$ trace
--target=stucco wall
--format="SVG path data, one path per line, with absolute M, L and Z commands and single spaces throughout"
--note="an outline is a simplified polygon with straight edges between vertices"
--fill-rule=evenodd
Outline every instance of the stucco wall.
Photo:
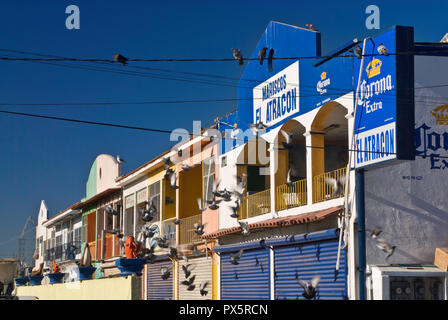
M 439 157 L 448 157 L 448 124 L 436 124 L 436 119 L 430 112 L 437 107 L 447 103 L 448 90 L 444 87 L 434 87 L 415 90 L 416 151 L 422 155 L 426 149 L 426 158 L 417 156 L 415 161 L 367 171 L 365 176 L 366 206 L 366 228 L 379 227 L 384 230 L 381 236 L 392 245 L 396 246 L 395 252 L 389 259 L 385 260 L 386 254 L 377 248 L 374 241 L 367 235 L 367 264 L 418 263 L 430 264 L 434 262 L 434 255 L 436 247 L 448 247 L 448 198 L 447 193 L 448 159 Z M 416 56 L 415 61 L 415 88 L 440 85 L 446 83 L 446 70 L 448 70 L 448 58 L 422 57 Z M 427 128 L 425 136 L 423 128 Z
M 129 277 L 105 278 L 101 279 L 89 280 L 58 284 L 52 284 L 36 286 L 25 286 L 17 287 L 17 296 L 34 296 L 41 300 L 139 300 L 141 296 L 141 282 L 140 277 L 135 276 Z

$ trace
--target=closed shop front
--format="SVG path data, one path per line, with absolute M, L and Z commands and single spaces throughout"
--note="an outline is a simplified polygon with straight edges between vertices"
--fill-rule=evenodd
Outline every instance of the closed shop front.
M 190 258 L 188 262 L 184 260 L 179 260 L 179 269 L 178 273 L 179 275 L 178 279 L 179 283 L 178 285 L 179 291 L 179 300 L 212 300 L 212 257 L 208 257 L 194 258 Z M 186 265 L 191 264 L 195 268 L 191 271 L 191 275 L 187 279 L 183 270 L 182 266 L 186 266 Z M 193 290 L 187 290 L 188 286 L 181 283 L 189 279 L 194 276 L 195 276 L 194 280 L 191 284 L 195 286 Z M 204 295 L 201 295 L 200 290 L 200 285 L 205 282 L 209 282 L 208 283 L 204 290 Z
M 173 269 L 173 264 L 170 259 L 156 262 L 147 265 L 147 300 L 168 300 L 173 299 L 174 274 Z M 169 276 L 166 280 L 162 279 L 161 270 L 162 267 L 170 267 L 171 271 Z
M 305 300 L 302 294 L 304 290 L 298 283 L 296 279 L 296 274 L 300 279 L 308 281 L 317 276 L 321 276 L 315 300 L 337 300 L 346 298 L 346 286 L 347 282 L 346 269 L 346 255 L 345 250 L 341 250 L 339 272 L 335 274 L 338 248 L 338 237 L 334 229 L 324 231 L 311 234 L 305 237 L 301 236 L 296 239 L 293 243 L 288 239 L 272 241 L 267 241 L 266 244 L 273 246 L 274 256 L 274 295 L 275 299 L 294 299 Z
M 232 299 L 239 300 L 243 299 L 252 300 L 266 300 L 270 299 L 270 257 L 269 250 L 261 248 L 248 248 L 244 250 L 237 266 L 231 263 L 231 256 L 236 254 L 242 247 L 236 246 L 229 251 L 227 247 L 225 251 L 220 253 L 220 282 L 221 300 L 227 300 Z

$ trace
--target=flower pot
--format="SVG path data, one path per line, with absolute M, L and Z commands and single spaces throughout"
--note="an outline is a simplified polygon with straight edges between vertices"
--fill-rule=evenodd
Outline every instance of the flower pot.
M 26 285 L 29 280 L 28 278 L 14 278 L 15 283 L 16 287 L 21 286 L 22 286 Z
M 92 275 L 96 270 L 96 268 L 94 267 L 87 267 L 79 266 L 79 280 L 81 281 L 86 280 L 90 280 L 92 279 Z
M 37 275 L 35 276 L 29 276 L 30 285 L 32 286 L 36 285 L 40 285 L 43 278 L 43 276 L 41 275 Z
M 127 258 L 121 258 L 114 261 L 116 265 L 120 271 L 120 275 L 122 276 L 135 275 L 139 276 L 142 274 L 142 270 L 143 268 L 146 263 L 146 259 L 134 258 L 129 259 Z
M 65 273 L 50 273 L 45 276 L 48 276 L 50 283 L 50 284 L 61 283 L 62 283 L 63 278 L 65 275 Z

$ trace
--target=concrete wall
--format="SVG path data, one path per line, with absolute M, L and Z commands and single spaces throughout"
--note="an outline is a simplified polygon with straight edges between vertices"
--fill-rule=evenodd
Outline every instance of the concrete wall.
M 39 286 L 23 286 L 17 287 L 17 296 L 34 296 L 41 300 L 139 300 L 141 297 L 141 282 L 140 277 L 135 276 L 129 277 L 106 278 L 73 282 L 69 283 L 41 285 Z
M 395 252 L 389 259 L 385 261 L 386 254 L 376 248 L 375 243 L 371 238 L 367 236 L 367 264 L 415 263 L 432 264 L 434 260 L 434 255 L 436 247 L 448 247 L 448 199 L 446 190 L 448 174 L 448 159 L 439 157 L 448 157 L 448 125 L 437 123 L 436 118 L 431 113 L 435 108 L 448 103 L 448 90 L 444 87 L 415 89 L 416 150 L 421 156 L 417 156 L 415 161 L 411 161 L 366 172 L 366 227 L 379 227 L 383 229 L 382 237 L 392 245 L 396 246 Z M 446 83 L 446 70 L 448 70 L 448 58 L 424 57 L 415 57 L 415 88 L 440 85 Z

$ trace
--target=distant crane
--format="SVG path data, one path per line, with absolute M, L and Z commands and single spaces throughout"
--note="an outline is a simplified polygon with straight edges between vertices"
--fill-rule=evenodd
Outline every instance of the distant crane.
M 34 227 L 36 227 L 36 223 L 33 218 L 30 215 L 27 219 L 20 235 L 18 238 L 18 260 L 20 261 L 20 265 L 23 265 L 25 258 L 25 234 L 32 229 L 28 227 L 31 223 Z

